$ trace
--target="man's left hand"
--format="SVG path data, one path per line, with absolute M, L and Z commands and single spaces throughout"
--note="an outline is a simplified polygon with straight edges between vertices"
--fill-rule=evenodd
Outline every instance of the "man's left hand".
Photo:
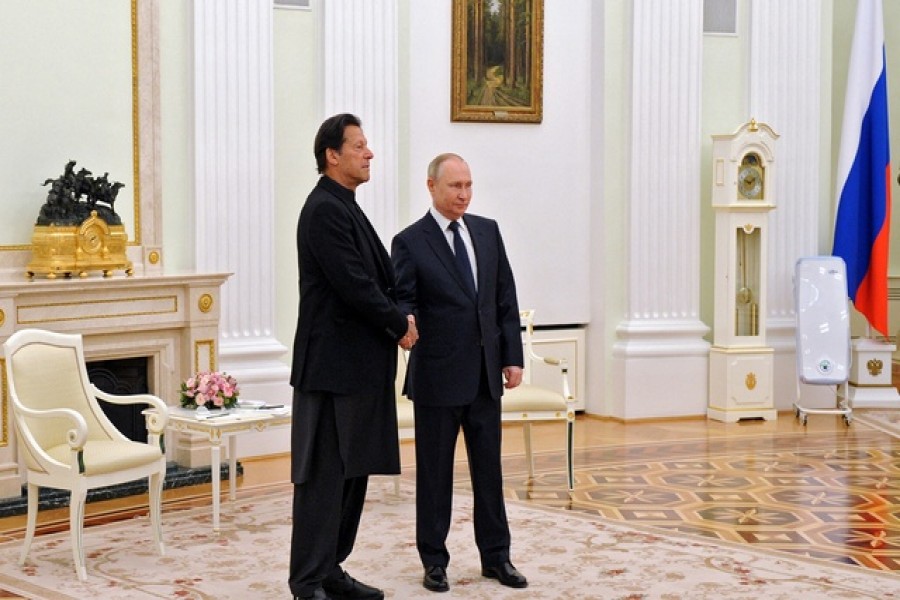
M 506 380 L 504 386 L 507 389 L 511 389 L 517 387 L 522 382 L 523 372 L 522 367 L 514 366 L 509 366 L 502 369 L 503 375 Z

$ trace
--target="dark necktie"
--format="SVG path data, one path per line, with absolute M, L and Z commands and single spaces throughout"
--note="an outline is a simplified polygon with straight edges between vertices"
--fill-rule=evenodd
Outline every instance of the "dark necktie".
M 453 245 L 457 266 L 465 282 L 468 286 L 473 295 L 477 293 L 472 269 L 467 250 L 459 231 L 461 225 L 456 221 L 452 221 L 449 225 L 453 235 Z

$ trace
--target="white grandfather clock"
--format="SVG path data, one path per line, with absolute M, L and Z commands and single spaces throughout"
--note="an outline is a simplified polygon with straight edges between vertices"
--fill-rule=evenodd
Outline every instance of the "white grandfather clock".
M 708 418 L 728 422 L 752 418 L 775 419 L 773 370 L 774 350 L 766 345 L 766 289 L 768 262 L 767 245 L 769 212 L 775 208 L 775 142 L 779 136 L 767 125 L 752 120 L 730 135 L 713 135 L 712 205 L 715 211 L 714 338 L 710 354 Z

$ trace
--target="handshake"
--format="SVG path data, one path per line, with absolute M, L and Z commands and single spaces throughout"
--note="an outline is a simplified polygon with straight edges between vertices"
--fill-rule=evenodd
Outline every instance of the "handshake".
M 418 332 L 416 327 L 414 315 L 407 315 L 408 327 L 406 334 L 399 340 L 398 345 L 405 350 L 409 350 L 414 346 L 418 339 Z

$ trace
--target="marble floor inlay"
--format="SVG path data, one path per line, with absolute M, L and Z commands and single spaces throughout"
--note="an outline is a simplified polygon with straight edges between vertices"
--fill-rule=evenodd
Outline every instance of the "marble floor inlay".
M 557 508 L 563 508 L 717 539 L 748 543 L 789 553 L 884 570 L 900 570 L 900 440 L 856 424 L 845 431 L 776 434 L 753 437 L 684 440 L 582 448 L 576 450 L 576 491 L 570 496 L 565 489 L 562 456 L 546 452 L 536 457 L 536 478 L 529 482 L 523 459 L 505 462 L 509 497 Z M 466 485 L 464 472 L 459 484 Z

